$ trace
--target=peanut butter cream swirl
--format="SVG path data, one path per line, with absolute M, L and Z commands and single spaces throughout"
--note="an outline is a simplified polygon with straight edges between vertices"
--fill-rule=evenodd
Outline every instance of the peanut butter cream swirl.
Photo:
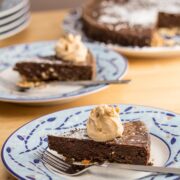
M 87 56 L 88 52 L 88 50 L 81 40 L 81 36 L 77 35 L 78 36 L 73 36 L 72 34 L 68 34 L 68 35 L 61 38 L 59 40 L 56 45 L 55 49 L 56 55 L 58 58 L 62 58 L 63 60 L 68 61 L 81 62 L 86 61 Z
M 120 111 L 118 107 L 114 107 L 106 105 L 102 105 L 97 107 L 91 111 L 90 116 L 87 123 L 87 133 L 89 137 L 95 141 L 103 142 L 111 140 L 115 139 L 114 138 L 122 136 L 123 132 L 123 126 L 121 122 L 120 123 L 120 118 L 119 113 Z

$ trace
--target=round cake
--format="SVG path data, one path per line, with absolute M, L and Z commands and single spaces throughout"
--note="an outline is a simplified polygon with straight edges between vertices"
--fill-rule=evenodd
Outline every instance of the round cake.
M 150 46 L 152 39 L 154 31 L 159 27 L 180 27 L 180 1 L 178 0 L 130 0 L 89 0 L 84 6 L 82 16 L 83 27 L 85 32 L 89 38 L 107 43 L 113 43 L 125 46 Z

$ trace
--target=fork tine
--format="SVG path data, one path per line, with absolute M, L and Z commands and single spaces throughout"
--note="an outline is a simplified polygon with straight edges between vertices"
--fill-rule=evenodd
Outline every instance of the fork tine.
M 54 159 L 49 158 L 45 156 L 44 155 L 43 159 L 50 163 L 52 163 L 57 166 L 60 167 L 65 168 L 63 169 L 68 169 L 69 167 L 70 166 L 65 166 Z
M 55 165 L 54 164 L 44 160 L 43 161 L 47 166 L 48 167 L 52 170 L 57 173 L 64 174 L 68 174 L 66 173 L 67 169 L 65 169 L 59 166 Z
M 61 164 L 65 166 L 65 167 L 69 167 L 72 166 L 60 158 L 51 153 L 52 152 L 46 151 L 45 154 L 50 158 L 54 159 L 56 162 Z
M 58 163 L 53 163 L 55 162 L 47 159 L 44 159 L 43 157 L 42 161 L 54 168 L 60 171 L 64 172 L 69 168 L 56 164 Z
M 44 151 L 40 150 L 34 153 L 35 156 L 45 165 L 46 165 L 53 171 L 60 174 L 64 174 L 74 176 L 81 173 L 85 172 L 87 168 L 86 167 L 82 165 L 78 165 L 70 164 L 66 162 L 62 159 L 59 157 L 58 157 L 49 151 L 45 149 Z
M 50 159 L 63 166 L 67 168 L 71 166 L 72 165 L 70 165 L 62 160 L 62 159 L 58 157 L 53 155 L 53 154 L 46 151 L 45 154 L 46 156 L 45 157 Z
M 66 169 L 70 167 L 70 166 L 69 164 L 65 162 L 61 159 L 55 156 L 51 153 L 46 150 L 44 152 L 40 150 L 41 151 L 39 151 L 35 153 L 39 159 L 40 158 L 42 160 L 43 160 L 47 163 L 52 163 L 54 166 L 64 168 L 62 169 Z
M 46 164 L 50 167 L 52 168 L 50 169 L 54 169 L 52 170 L 58 173 L 65 173 L 67 169 L 67 168 L 56 163 L 55 164 L 53 160 L 52 162 L 51 158 L 50 160 L 43 157 L 43 158 L 39 156 L 42 156 L 42 153 L 41 155 L 39 152 L 35 153 L 35 155 L 39 158 L 41 159 L 39 160 Z

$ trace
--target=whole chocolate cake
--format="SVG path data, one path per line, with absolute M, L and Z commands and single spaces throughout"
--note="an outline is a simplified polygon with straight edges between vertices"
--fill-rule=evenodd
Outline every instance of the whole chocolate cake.
M 83 8 L 82 20 L 83 22 L 84 32 L 91 38 L 96 40 L 110 43 L 114 43 L 125 46 L 150 46 L 154 31 L 159 27 L 180 27 L 180 0 L 97 0 L 89 0 Z

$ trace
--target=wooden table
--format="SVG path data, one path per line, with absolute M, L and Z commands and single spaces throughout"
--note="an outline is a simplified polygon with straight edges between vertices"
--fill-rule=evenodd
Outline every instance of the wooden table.
M 180 57 L 176 58 L 166 59 L 129 59 L 129 70 L 126 77 L 132 79 L 132 83 L 128 85 L 112 85 L 108 88 L 102 91 L 79 99 L 73 102 L 67 104 L 47 107 L 31 107 L 7 103 L 0 102 L 0 131 L 1 135 L 0 146 L 1 147 L 6 138 L 16 129 L 27 122 L 37 117 L 59 110 L 73 107 L 93 104 L 112 103 L 125 103 L 138 104 L 163 108 L 179 113 L 180 113 L 180 82 L 179 84 L 180 76 Z M 28 29 L 21 33 L 0 43 L 0 47 L 4 47 L 10 45 L 28 42 L 47 40 L 58 39 L 63 32 L 60 28 L 60 23 L 67 11 L 52 11 L 48 12 L 32 13 L 32 22 Z M 5 169 L 1 161 L 0 166 L 0 180 L 14 179 Z

